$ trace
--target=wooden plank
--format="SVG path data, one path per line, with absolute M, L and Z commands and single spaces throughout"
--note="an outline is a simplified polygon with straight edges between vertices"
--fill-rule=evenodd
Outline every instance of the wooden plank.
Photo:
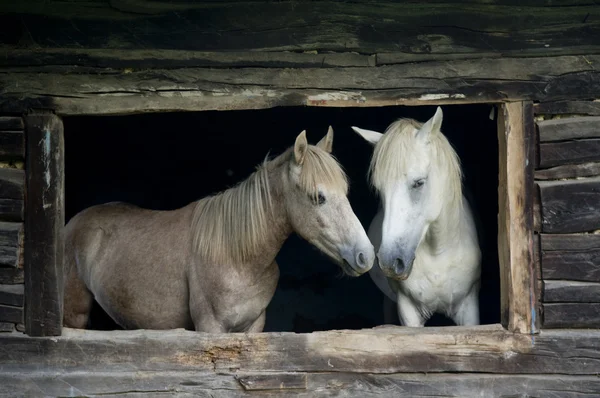
M 546 233 L 568 233 L 585 232 L 600 229 L 600 176 L 581 180 L 561 181 L 539 181 L 541 201 L 542 219 L 542 231 Z
M 14 284 L 12 285 L 0 285 L 0 304 L 22 307 L 24 302 L 24 286 L 20 284 Z
M 64 216 L 64 148 L 63 125 L 60 118 L 52 114 L 31 114 L 25 117 L 27 136 L 27 197 L 25 225 L 26 234 L 25 239 L 25 307 L 26 311 L 25 322 L 27 333 L 32 336 L 41 336 L 60 335 L 62 326 L 63 310 L 62 302 L 63 280 L 63 238 Z
M 583 116 L 578 117 L 555 119 L 540 121 L 537 122 L 539 133 L 540 143 L 567 140 L 589 138 L 600 138 L 600 116 Z
M 24 128 L 23 120 L 21 117 L 5 116 L 0 116 L 0 131 L 22 131 Z
M 13 332 L 15 329 L 15 325 L 14 323 L 6 322 L 0 322 L 0 332 Z M 0 389 L 0 394 L 2 394 L 2 392 Z
M 534 190 L 533 207 L 533 228 L 535 232 L 541 232 L 542 228 L 541 213 L 541 202 L 539 186 L 537 183 L 534 183 L 533 192 Z
M 401 6 L 389 1 L 350 2 L 330 1 L 306 2 L 236 1 L 232 2 L 156 1 L 68 2 L 50 1 L 25 5 L 19 2 L 0 2 L 0 25 L 7 27 L 1 39 L 7 44 L 42 48 L 47 47 L 124 49 L 168 49 L 210 51 L 353 51 L 372 54 L 376 52 L 402 51 L 408 53 L 467 53 L 481 51 L 523 51 L 545 49 L 554 52 L 576 46 L 597 46 L 600 13 L 594 5 L 584 4 L 567 7 L 546 7 L 537 2 L 525 7 L 515 2 L 500 5 L 477 2 L 405 2 Z
M 25 174 L 24 170 L 21 170 L 9 168 L 0 168 L 0 220 L 13 221 L 23 221 L 24 212 L 24 194 Z
M 307 384 L 307 378 L 305 374 L 297 373 L 278 373 L 280 374 L 270 375 L 261 374 L 255 375 L 245 375 L 236 378 L 245 391 L 283 390 L 298 389 L 306 390 Z
M 577 281 L 600 282 L 600 234 L 582 234 L 574 235 L 562 234 L 558 235 L 542 234 L 541 239 L 542 261 L 542 276 L 544 280 L 559 280 L 564 279 Z
M 11 69 L 9 73 L 0 73 L 0 86 L 6 87 L 0 98 L 0 112 L 22 112 L 28 109 L 54 109 L 60 115 L 95 114 L 123 114 L 151 111 L 171 111 L 257 109 L 279 106 L 368 106 L 490 102 L 505 102 L 524 99 L 548 100 L 554 97 L 569 98 L 596 95 L 600 90 L 600 71 L 595 70 L 582 57 L 566 57 L 525 59 L 511 58 L 449 61 L 424 63 L 417 68 L 410 64 L 384 66 L 368 69 L 355 67 L 333 68 L 234 68 L 226 69 L 204 68 L 189 68 L 170 70 L 144 70 L 123 73 L 101 69 L 89 70 L 85 75 L 77 71 L 72 73 L 50 67 L 44 71 L 33 71 L 26 68 Z M 600 56 L 589 56 L 587 61 L 600 63 Z
M 596 176 L 600 176 L 600 163 L 582 163 L 580 164 L 574 164 L 558 166 L 541 170 L 535 170 L 534 174 L 535 180 L 550 180 L 574 178 L 579 178 Z
M 500 174 L 499 197 L 499 238 L 500 264 L 503 274 L 501 283 L 502 297 L 502 313 L 508 330 L 521 333 L 535 333 L 539 330 L 538 303 L 539 294 L 536 287 L 535 266 L 533 256 L 533 215 L 534 193 L 533 166 L 534 142 L 533 109 L 531 103 L 507 103 L 502 106 L 502 116 L 498 121 L 504 125 L 499 125 L 500 156 L 499 161 Z
M 306 373 L 301 375 L 309 380 L 305 388 L 297 391 L 254 391 L 245 395 L 232 374 L 217 374 L 206 372 L 138 372 L 61 373 L 48 370 L 25 374 L 17 373 L 0 373 L 0 395 L 15 396 L 84 396 L 88 397 L 107 396 L 212 397 L 273 396 L 275 392 L 277 397 L 352 397 L 369 398 L 393 396 L 398 397 L 468 397 L 473 396 L 496 397 L 538 397 L 542 391 L 544 396 L 574 398 L 594 396 L 600 388 L 600 380 L 597 376 L 503 375 L 477 374 L 405 374 L 375 375 L 348 373 Z M 271 378 L 279 377 L 278 373 L 270 373 Z
M 0 268 L 0 284 L 24 284 L 24 274 L 23 269 L 19 268 Z
M 600 303 L 600 282 L 585 282 L 565 280 L 554 281 L 550 280 L 544 282 L 544 290 L 543 301 L 546 303 L 551 303 L 555 302 L 560 303 Z
M 24 149 L 24 133 L 21 131 L 0 131 L 0 158 L 24 158 L 25 154 Z
M 18 323 L 23 321 L 23 308 L 19 307 L 4 305 L 0 305 L 0 321 L 14 323 Z
M 11 355 L 2 359 L 2 371 L 27 373 L 34 369 L 53 369 L 58 372 L 160 371 L 233 372 L 238 374 L 264 372 L 342 372 L 383 374 L 404 372 L 413 373 L 464 372 L 522 374 L 554 374 L 597 375 L 600 358 L 600 330 L 544 331 L 534 336 L 507 332 L 499 324 L 474 327 L 435 327 L 425 328 L 381 327 L 373 329 L 309 333 L 209 334 L 182 330 L 156 331 L 145 330 L 109 332 L 63 329 L 63 335 L 48 339 L 32 338 L 18 334 L 0 335 L 0 347 Z
M 600 102 L 596 101 L 557 101 L 553 102 L 545 102 L 534 105 L 534 110 L 536 114 L 548 114 L 553 115 L 574 114 L 579 115 L 600 116 Z
M 596 162 L 600 161 L 600 139 L 587 139 L 583 140 L 542 143 L 539 146 L 539 168 L 546 168 L 562 165 L 573 164 L 588 162 Z
M 16 268 L 22 266 L 23 258 L 23 223 L 0 222 L 0 267 L 14 267 Z
M 600 303 L 547 303 L 543 304 L 544 317 L 543 328 L 600 328 Z

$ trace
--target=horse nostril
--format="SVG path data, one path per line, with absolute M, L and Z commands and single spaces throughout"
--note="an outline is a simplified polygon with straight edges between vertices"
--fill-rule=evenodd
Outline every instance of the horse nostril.
M 359 266 L 364 267 L 366 263 L 365 257 L 363 253 L 361 252 L 360 252 L 357 257 L 357 262 Z
M 404 271 L 405 265 L 402 259 L 398 258 L 394 261 L 394 269 L 399 273 Z

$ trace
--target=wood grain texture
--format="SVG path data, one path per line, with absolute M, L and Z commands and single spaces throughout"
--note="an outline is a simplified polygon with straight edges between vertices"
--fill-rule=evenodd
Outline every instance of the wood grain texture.
M 19 268 L 0 268 L 0 284 L 24 284 L 24 274 L 23 269 Z
M 536 180 L 552 180 L 574 178 L 579 178 L 596 176 L 600 176 L 600 163 L 587 163 L 563 165 L 540 170 L 535 170 L 534 175 Z
M 269 375 L 260 374 L 258 375 L 246 375 L 237 377 L 237 379 L 245 391 L 270 390 L 291 390 L 298 389 L 305 390 L 307 387 L 307 379 L 306 374 L 296 373 L 279 373 L 281 374 Z
M 25 310 L 26 308 L 25 325 L 30 336 L 43 336 L 60 335 L 62 326 L 63 310 L 63 240 L 64 214 L 64 148 L 63 125 L 60 118 L 52 114 L 29 114 L 25 119 L 27 134 L 27 198 L 25 224 Z
M 0 220 L 9 221 L 22 221 L 24 216 L 24 198 L 25 176 L 24 170 L 13 169 L 9 168 L 0 168 Z
M 573 141 L 553 142 L 541 143 L 539 146 L 539 168 L 545 168 L 563 165 L 591 162 L 596 162 L 600 161 L 600 139 L 583 139 Z
M 23 322 L 23 308 L 14 306 L 4 305 L 0 304 L 0 321 L 4 322 L 13 323 L 18 323 Z
M 22 284 L 4 285 L 0 285 L 0 304 L 22 307 L 24 302 L 24 287 Z
M 23 223 L 0 222 L 0 267 L 11 267 L 18 268 L 23 266 Z
M 544 280 L 568 280 L 588 282 L 600 282 L 600 234 L 561 234 L 557 235 L 549 234 L 541 234 L 542 276 Z
M 563 181 L 538 181 L 540 189 L 542 221 L 542 232 L 549 233 L 571 233 L 592 231 L 600 228 L 600 177 L 594 177 L 586 179 Z
M 23 131 L 24 127 L 23 119 L 21 117 L 7 116 L 0 116 L 0 131 Z M 1 66 L 1 60 L 0 63 Z
M 540 143 L 558 141 L 578 139 L 589 138 L 600 138 L 600 116 L 584 116 L 580 117 L 575 117 L 538 121 L 539 137 Z
M 600 101 L 555 101 L 553 102 L 545 102 L 534 105 L 534 110 L 536 114 L 544 114 L 555 115 L 570 114 L 596 116 L 600 116 Z
M 565 280 L 559 280 L 555 281 L 549 280 L 544 283 L 543 301 L 546 303 L 600 303 L 600 282 L 585 282 Z
M 387 397 L 467 397 L 474 396 L 497 397 L 538 397 L 543 390 L 544 396 L 575 398 L 589 397 L 600 391 L 600 379 L 596 376 L 574 376 L 564 375 L 558 376 L 541 375 L 436 374 L 405 374 L 373 375 L 349 373 L 307 373 L 300 375 L 308 379 L 305 388 L 292 391 L 274 390 L 244 392 L 231 374 L 216 374 L 204 372 L 135 372 L 61 373 L 50 370 L 25 374 L 19 373 L 0 373 L 0 395 L 19 396 L 75 396 L 98 397 L 103 396 L 132 397 L 147 396 L 170 397 L 237 397 L 268 396 L 305 398 L 312 397 L 351 397 L 364 398 Z M 267 377 L 278 378 L 281 374 L 269 373 Z
M 11 332 L 13 332 L 15 329 L 15 324 L 10 322 L 0 322 L 0 333 Z M 0 394 L 2 394 L 2 392 L 0 389 Z
M 543 303 L 544 319 L 543 328 L 600 328 L 600 303 Z
M 499 162 L 500 174 L 499 197 L 499 243 L 501 274 L 502 308 L 501 312 L 508 330 L 521 333 L 536 333 L 539 329 L 539 293 L 536 285 L 535 266 L 533 256 L 533 219 L 534 191 L 533 168 L 534 148 L 533 109 L 531 103 L 506 103 L 501 108 L 502 116 L 499 120 Z
M 20 158 L 24 158 L 25 154 L 24 149 L 24 135 L 23 131 L 0 131 L 0 158 L 7 159 Z
M 504 102 L 526 99 L 531 100 L 550 100 L 554 97 L 572 97 L 593 96 L 600 92 L 600 73 L 581 57 L 565 56 L 553 58 L 512 58 L 465 60 L 423 63 L 417 68 L 410 64 L 373 67 L 366 70 L 361 67 L 315 68 L 233 68 L 227 69 L 193 68 L 142 70 L 125 73 L 117 70 L 89 69 L 83 74 L 77 69 L 70 71 L 50 66 L 38 71 L 23 67 L 10 69 L 10 73 L 0 73 L 0 86 L 5 87 L 4 94 L 0 95 L 0 112 L 21 112 L 28 109 L 54 109 L 60 115 L 94 114 L 123 114 L 152 111 L 171 111 L 257 109 L 279 106 L 369 106 L 459 103 Z M 588 61 L 600 63 L 600 56 L 589 55 Z
M 32 338 L 18 334 L 0 335 L 0 345 L 9 355 L 3 359 L 3 372 L 26 372 L 32 369 L 51 369 L 61 372 L 158 371 L 233 372 L 237 374 L 273 372 L 287 373 L 291 372 L 368 373 L 377 374 L 400 373 L 475 372 L 479 373 L 596 375 L 600 358 L 600 330 L 544 331 L 536 336 L 510 333 L 497 324 L 475 327 L 433 327 L 415 330 L 411 328 L 393 327 L 348 331 L 333 331 L 304 334 L 286 333 L 232 334 L 210 334 L 179 330 L 163 331 L 146 330 L 109 332 L 63 329 L 63 335 L 52 338 Z

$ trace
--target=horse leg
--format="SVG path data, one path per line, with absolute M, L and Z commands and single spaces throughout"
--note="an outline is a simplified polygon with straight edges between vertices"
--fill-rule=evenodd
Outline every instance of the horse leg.
M 66 277 L 64 291 L 64 309 L 63 322 L 64 326 L 74 328 L 85 329 L 87 325 L 93 301 L 93 296 L 79 276 L 77 270 L 77 266 L 74 259 L 67 259 L 66 264 Z
M 402 324 L 402 325 L 410 327 L 423 327 L 426 320 L 418 309 L 414 304 L 410 298 L 398 291 L 397 296 L 397 305 L 398 315 Z
M 460 326 L 470 326 L 479 325 L 479 312 L 478 289 L 474 287 L 471 291 L 463 300 L 460 304 L 455 314 L 452 318 L 455 323 Z

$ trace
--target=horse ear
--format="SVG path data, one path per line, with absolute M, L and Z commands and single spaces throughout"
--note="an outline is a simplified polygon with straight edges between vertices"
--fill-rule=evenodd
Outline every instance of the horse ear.
M 297 137 L 295 141 L 294 150 L 294 156 L 295 160 L 298 165 L 302 165 L 305 157 L 308 145 L 306 137 L 306 132 L 304 129 Z
M 433 117 L 431 118 L 421 127 L 417 133 L 417 137 L 422 138 L 420 139 L 427 140 L 433 134 L 440 132 L 443 119 L 443 113 L 441 107 L 438 106 L 435 113 Z
M 331 126 L 329 126 L 327 134 L 315 145 L 327 152 L 330 153 L 332 152 L 333 136 L 333 130 Z
M 375 131 L 369 130 L 364 129 L 353 126 L 352 125 L 352 129 L 361 136 L 368 142 L 374 145 L 380 140 L 383 135 L 383 134 Z

